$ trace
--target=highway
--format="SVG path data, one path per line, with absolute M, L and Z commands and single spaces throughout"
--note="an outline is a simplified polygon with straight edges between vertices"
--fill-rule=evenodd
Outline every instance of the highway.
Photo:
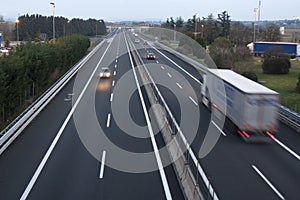
M 221 137 L 208 155 L 202 157 L 200 153 L 211 118 L 209 110 L 200 103 L 200 95 L 202 78 L 200 73 L 189 64 L 151 42 L 145 45 L 141 42 L 134 43 L 136 36 L 119 29 L 106 40 L 84 65 L 77 74 L 9 147 L 0 157 L 0 199 L 150 199 L 185 199 L 173 165 L 168 165 L 170 159 L 155 149 L 162 149 L 165 145 L 162 135 L 155 127 L 150 113 L 151 108 L 129 50 L 131 40 L 137 51 L 177 121 L 187 124 L 182 129 L 205 172 L 220 199 L 300 199 L 300 134 L 280 122 L 278 133 L 270 144 L 248 144 L 242 141 L 240 137 L 226 126 L 222 128 L 216 127 L 212 130 Z M 109 67 L 113 76 L 108 79 L 99 79 L 100 67 Z M 146 58 L 148 52 L 154 52 L 157 58 L 151 61 Z M 146 37 L 138 36 L 141 41 Z M 207 198 L 207 191 L 202 191 Z M 195 135 L 190 134 L 194 129 Z
M 221 136 L 213 150 L 205 157 L 200 159 L 200 163 L 202 164 L 220 199 L 300 199 L 299 187 L 300 183 L 300 134 L 280 122 L 279 126 L 279 130 L 275 137 L 277 142 L 269 144 L 246 144 L 240 139 L 238 135 L 225 126 L 220 134 Z M 198 106 L 201 114 L 201 118 L 196 138 L 192 142 L 192 147 L 195 152 L 199 152 L 207 131 L 210 118 L 210 114 L 207 109 L 201 103 L 200 98 L 201 84 L 195 80 L 200 80 L 199 73 L 191 66 L 170 53 L 165 51 L 154 45 L 150 45 L 140 49 L 140 54 L 145 55 L 149 52 L 154 52 L 158 57 L 155 62 L 161 65 L 166 65 L 180 72 L 194 89 L 195 91 L 199 91 L 197 100 L 188 102 L 194 106 Z M 174 95 L 165 88 L 161 87 L 161 92 L 168 103 L 177 121 L 181 120 L 179 104 L 174 101 Z M 187 90 L 183 89 L 187 86 L 182 82 L 178 82 L 180 79 L 164 68 L 161 68 L 161 73 L 164 73 L 166 78 L 169 78 L 170 84 L 177 85 L 180 91 L 186 98 L 191 97 Z M 144 58 L 145 63 L 153 62 Z M 154 80 L 157 73 L 152 73 Z M 150 64 L 145 66 L 150 68 Z M 184 71 L 178 67 L 179 65 Z
M 172 166 L 152 171 L 148 169 L 140 169 L 135 173 L 128 170 L 122 170 L 122 164 L 128 165 L 128 163 L 117 163 L 121 166 L 108 165 L 119 157 L 114 158 L 114 151 L 104 150 L 105 144 L 99 149 L 99 157 L 94 157 L 85 147 L 76 129 L 76 117 L 68 117 L 79 113 L 84 120 L 84 125 L 89 118 L 90 112 L 80 112 L 87 109 L 89 99 L 94 99 L 96 104 L 92 106 L 95 110 L 100 125 L 104 127 L 106 136 L 120 147 L 133 152 L 149 152 L 148 162 L 157 168 L 158 162 L 154 153 L 150 135 L 144 138 L 136 138 L 128 135 L 118 128 L 112 114 L 109 123 L 107 116 L 111 111 L 113 83 L 115 87 L 123 74 L 129 71 L 130 81 L 135 84 L 133 75 L 130 71 L 132 67 L 123 34 L 118 34 L 111 37 L 85 64 L 78 74 L 77 79 L 72 79 L 46 108 L 25 130 L 17 140 L 0 156 L 0 189 L 1 199 L 124 199 L 184 199 Z M 136 92 L 129 103 L 133 105 L 122 105 L 129 109 L 133 116 L 142 127 L 147 125 L 139 94 Z M 98 75 L 102 66 L 108 66 L 114 74 L 109 80 L 99 80 Z M 85 126 L 85 132 L 90 132 L 92 128 Z M 83 92 L 81 97 L 77 90 Z M 114 94 L 114 98 L 117 98 L 118 94 Z M 157 141 L 159 145 L 163 141 Z M 78 99 L 79 104 L 75 105 Z

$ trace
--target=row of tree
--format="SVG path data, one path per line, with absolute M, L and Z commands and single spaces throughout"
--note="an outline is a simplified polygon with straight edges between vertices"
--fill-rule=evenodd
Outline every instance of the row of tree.
M 168 18 L 162 25 L 163 28 L 174 29 L 177 31 L 190 35 L 194 36 L 194 33 L 196 33 L 196 40 L 199 41 L 203 40 L 204 43 L 201 45 L 209 45 L 213 43 L 217 37 L 224 37 L 230 40 L 233 45 L 240 46 L 245 46 L 254 40 L 254 31 L 255 29 L 256 40 L 267 41 L 277 41 L 280 39 L 280 35 L 279 26 L 273 23 L 270 23 L 264 26 L 260 26 L 256 24 L 254 30 L 254 23 L 244 23 L 236 21 L 232 21 L 227 11 L 223 11 L 222 13 L 218 14 L 216 19 L 212 14 L 208 16 L 201 19 L 195 17 L 195 15 L 191 18 L 186 21 L 184 21 L 182 17 L 178 17 L 175 19 L 172 17 Z
M 81 58 L 85 55 L 90 45 L 90 40 L 86 37 L 78 35 L 73 35 L 64 37 L 58 38 L 55 43 L 34 43 L 30 42 L 17 46 L 15 51 L 10 53 L 10 55 L 0 57 L 0 115 L 1 117 L 0 124 L 1 128 L 7 121 L 15 116 L 27 106 L 39 95 L 44 91 Z
M 18 30 L 19 38 L 22 41 L 27 40 L 25 41 L 32 40 L 48 40 L 53 38 L 53 16 L 49 17 L 36 14 L 37 15 L 27 15 L 29 14 L 18 17 L 18 24 L 16 24 L 15 32 L 14 36 Z M 90 19 L 86 20 L 80 19 L 75 19 L 69 20 L 63 17 L 54 17 L 55 25 L 55 36 L 58 37 L 75 34 L 81 34 L 79 35 L 89 36 L 102 35 L 106 33 L 106 29 L 105 22 L 102 20 Z
M 218 14 L 216 19 L 211 13 L 208 17 L 203 17 L 201 20 L 194 15 L 193 18 L 189 19 L 185 22 L 181 17 L 177 17 L 174 21 L 173 17 L 167 19 L 165 23 L 162 24 L 162 27 L 170 29 L 175 29 L 185 34 L 194 39 L 205 48 L 209 47 L 210 56 L 211 56 L 215 63 L 220 68 L 229 68 L 234 69 L 235 63 L 242 60 L 248 60 L 252 57 L 249 50 L 246 45 L 254 41 L 254 34 L 256 40 L 265 41 L 280 41 L 280 30 L 278 25 L 271 23 L 263 26 L 252 23 L 244 23 L 236 21 L 232 21 L 227 11 L 223 12 Z M 178 46 L 183 46 L 185 42 L 181 42 Z

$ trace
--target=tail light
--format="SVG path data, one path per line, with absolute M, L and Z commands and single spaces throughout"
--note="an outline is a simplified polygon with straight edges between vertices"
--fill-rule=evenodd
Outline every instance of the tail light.
M 250 136 L 246 131 L 242 131 L 242 132 L 238 130 L 237 132 L 239 132 L 237 133 L 243 137 L 251 138 L 250 137 Z
M 275 136 L 271 133 L 268 131 L 266 133 L 269 137 L 274 138 Z

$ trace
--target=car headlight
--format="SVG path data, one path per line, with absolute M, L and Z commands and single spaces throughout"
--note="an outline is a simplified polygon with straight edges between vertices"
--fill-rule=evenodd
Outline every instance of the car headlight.
M 101 78 L 103 75 L 103 73 L 100 73 Z

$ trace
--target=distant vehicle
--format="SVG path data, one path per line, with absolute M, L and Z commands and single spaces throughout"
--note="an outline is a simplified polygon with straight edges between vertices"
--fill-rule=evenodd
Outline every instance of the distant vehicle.
M 148 53 L 147 55 L 147 59 L 150 59 L 148 60 L 152 59 L 152 60 L 156 59 L 156 55 L 155 57 L 154 53 Z
M 103 67 L 102 66 L 101 71 L 99 75 L 100 78 L 110 78 L 111 76 L 111 72 L 109 68 L 107 67 Z
M 271 141 L 271 137 L 277 132 L 278 124 L 277 118 L 278 114 L 279 95 L 278 93 L 259 84 L 230 70 L 213 69 L 209 69 L 203 77 L 203 83 L 201 91 L 201 97 L 202 103 L 212 111 L 212 115 L 217 119 L 229 119 L 229 123 L 233 129 L 232 131 L 236 131 L 246 142 L 262 142 Z
M 263 56 L 266 50 L 273 48 L 271 49 L 273 49 L 277 48 L 282 51 L 282 53 L 289 55 L 291 58 L 295 58 L 300 56 L 300 44 L 296 43 L 292 43 L 276 42 L 255 42 L 254 44 L 253 51 L 254 55 L 261 56 Z
M 6 49 L 10 51 L 14 48 L 11 46 L 7 46 Z
M 1 54 L 5 54 L 8 55 L 9 54 L 9 50 L 8 50 L 4 47 L 3 46 L 0 50 Z
M 140 40 L 139 39 L 135 39 L 135 43 L 140 43 Z

